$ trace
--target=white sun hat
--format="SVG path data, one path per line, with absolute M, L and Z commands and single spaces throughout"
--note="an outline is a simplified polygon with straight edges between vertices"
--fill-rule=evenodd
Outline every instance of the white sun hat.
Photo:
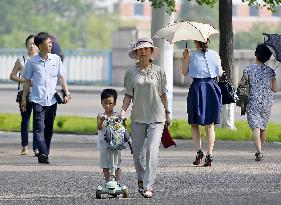
M 137 59 L 137 55 L 136 54 L 137 49 L 144 48 L 149 48 L 147 47 L 153 48 L 152 54 L 151 56 L 151 60 L 154 60 L 160 56 L 160 49 L 154 46 L 151 38 L 141 38 L 136 41 L 137 42 L 132 42 L 129 46 L 129 54 L 128 52 L 129 57 L 133 59 Z

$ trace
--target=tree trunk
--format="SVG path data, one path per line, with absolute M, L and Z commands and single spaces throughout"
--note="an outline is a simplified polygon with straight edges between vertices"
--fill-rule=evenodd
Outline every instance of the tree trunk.
M 230 82 L 233 83 L 233 75 L 232 77 L 234 65 L 233 67 L 234 60 L 233 53 L 233 39 L 232 18 L 232 0 L 220 0 L 219 3 L 219 19 L 220 39 L 220 47 L 219 51 L 222 62 L 222 67 L 227 73 Z
M 229 81 L 232 85 L 234 82 L 234 69 L 233 40 L 232 17 L 232 0 L 219 0 L 219 18 L 220 40 L 220 47 L 219 51 L 222 62 L 222 67 L 224 71 L 226 71 L 228 78 Z M 234 123 L 234 109 L 235 105 L 233 104 L 229 104 L 227 105 L 223 105 L 221 118 L 222 124 L 221 122 L 222 127 L 228 128 L 231 129 L 236 129 Z

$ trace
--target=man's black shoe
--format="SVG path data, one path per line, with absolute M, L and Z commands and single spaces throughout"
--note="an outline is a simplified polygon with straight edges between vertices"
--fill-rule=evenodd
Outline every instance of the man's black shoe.
M 39 154 L 38 157 L 38 163 L 46 164 L 50 164 L 49 159 L 48 161 L 48 156 L 44 154 Z

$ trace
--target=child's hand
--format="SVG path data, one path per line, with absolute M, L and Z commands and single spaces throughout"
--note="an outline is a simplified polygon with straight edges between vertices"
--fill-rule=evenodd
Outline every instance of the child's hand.
M 121 110 L 119 115 L 121 119 L 125 119 L 126 117 L 126 111 L 122 109 Z
M 108 119 L 108 116 L 106 115 L 101 115 L 100 118 L 101 121 L 103 121 Z

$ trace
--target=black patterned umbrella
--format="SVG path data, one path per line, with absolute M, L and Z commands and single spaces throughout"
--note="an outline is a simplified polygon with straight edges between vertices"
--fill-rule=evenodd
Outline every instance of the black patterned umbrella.
M 277 34 L 269 34 L 263 33 L 264 37 L 265 35 L 264 42 L 269 49 L 270 49 L 274 56 L 277 61 L 281 62 L 281 35 Z

